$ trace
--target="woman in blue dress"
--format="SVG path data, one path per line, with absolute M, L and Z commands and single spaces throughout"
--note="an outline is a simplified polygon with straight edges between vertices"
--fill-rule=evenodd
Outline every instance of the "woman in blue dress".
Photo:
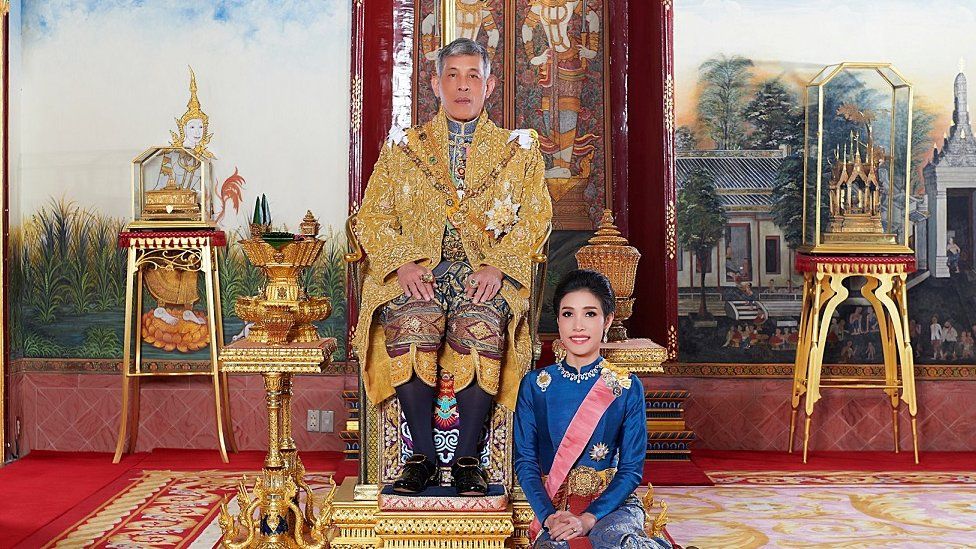
M 613 319 L 615 300 L 609 281 L 596 271 L 576 270 L 567 274 L 557 287 L 553 300 L 561 342 L 566 351 L 566 357 L 556 364 L 529 372 L 522 380 L 515 411 L 515 469 L 521 486 L 537 518 L 535 529 L 542 529 L 534 540 L 534 547 L 548 549 L 575 547 L 613 548 L 670 549 L 673 545 L 663 538 L 651 538 L 644 531 L 645 512 L 634 492 L 641 481 L 647 441 L 645 403 L 640 379 L 621 368 L 611 365 L 599 355 L 600 346 Z

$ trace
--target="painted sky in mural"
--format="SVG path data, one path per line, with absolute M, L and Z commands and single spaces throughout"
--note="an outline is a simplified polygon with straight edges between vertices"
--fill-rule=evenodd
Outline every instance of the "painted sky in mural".
M 245 235 L 256 197 L 267 194 L 275 228 L 296 229 L 308 208 L 320 219 L 327 244 L 321 259 L 305 277 L 308 293 L 333 297 L 333 315 L 319 328 L 322 335 L 340 338 L 339 359 L 344 355 L 345 311 L 342 225 L 346 217 L 348 180 L 350 0 L 212 2 L 149 0 L 38 0 L 12 6 L 11 97 L 12 290 L 11 338 L 15 356 L 54 358 L 116 358 L 121 356 L 125 285 L 124 254 L 115 248 L 118 232 L 131 215 L 130 163 L 137 154 L 152 146 L 167 145 L 187 107 L 191 66 L 195 73 L 200 109 L 207 114 L 215 184 L 241 191 L 239 210 L 221 211 L 229 202 L 216 201 L 215 212 L 232 243 Z M 193 338 L 145 340 L 146 358 L 198 359 L 207 357 L 200 301 L 195 320 L 178 311 L 159 317 L 156 301 L 146 297 L 144 323 L 156 321 L 170 337 L 189 325 Z M 232 312 L 235 297 L 256 294 L 262 279 L 233 243 L 219 261 L 226 338 L 239 334 L 243 325 Z
M 255 195 L 268 192 L 276 219 L 294 226 L 310 206 L 326 224 L 342 224 L 346 210 L 349 106 L 349 79 L 350 1 L 284 2 L 242 1 L 217 3 L 107 0 L 25 1 L 22 16 L 22 65 L 12 69 L 19 81 L 20 148 L 25 192 L 21 198 L 22 211 L 30 213 L 67 189 L 68 197 L 85 205 L 96 205 L 107 216 L 129 216 L 129 161 L 146 147 L 166 143 L 175 120 L 186 110 L 189 65 L 196 71 L 201 107 L 210 116 L 211 149 L 217 156 L 215 172 L 221 182 L 237 168 L 247 180 L 243 202 L 252 204 Z
M 681 125 L 694 120 L 698 65 L 716 54 L 737 54 L 753 60 L 757 66 L 756 75 L 770 77 L 783 75 L 798 83 L 805 83 L 825 65 L 846 61 L 892 62 L 915 87 L 916 99 L 924 105 L 943 106 L 952 104 L 952 81 L 962 58 L 976 70 L 976 43 L 971 36 L 976 23 L 976 2 L 969 0 L 938 0 L 923 2 L 908 0 L 866 0 L 858 2 L 827 0 L 801 2 L 773 0 L 675 0 L 675 66 L 677 123 Z M 950 113 L 942 108 L 933 130 L 933 136 L 940 136 L 951 122 Z

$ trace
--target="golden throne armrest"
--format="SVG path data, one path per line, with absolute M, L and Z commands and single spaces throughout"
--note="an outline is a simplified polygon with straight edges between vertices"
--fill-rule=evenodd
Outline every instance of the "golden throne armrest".
M 549 245 L 553 225 L 549 223 L 546 227 L 544 234 L 535 244 L 534 251 L 530 256 L 532 263 L 532 286 L 530 290 L 530 299 L 529 318 L 531 333 L 531 339 L 533 351 L 533 362 L 541 358 L 542 345 L 538 333 L 538 326 L 542 308 L 542 303 L 545 291 Z
M 364 267 L 364 263 L 366 256 L 364 251 L 355 232 L 355 228 L 357 223 L 357 216 L 354 214 L 347 219 L 345 227 L 347 239 L 348 252 L 344 255 L 344 259 L 349 265 L 349 279 L 352 283 L 350 288 L 352 293 L 351 298 L 353 303 L 357 304 L 361 303 L 362 288 L 365 271 Z

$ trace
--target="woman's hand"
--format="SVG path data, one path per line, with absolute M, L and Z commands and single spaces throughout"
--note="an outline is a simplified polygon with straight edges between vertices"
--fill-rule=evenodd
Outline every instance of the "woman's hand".
M 577 516 L 567 511 L 558 511 L 547 518 L 546 523 L 551 538 L 556 541 L 566 541 L 574 538 L 586 536 L 596 522 L 595 516 L 589 513 L 583 513 Z

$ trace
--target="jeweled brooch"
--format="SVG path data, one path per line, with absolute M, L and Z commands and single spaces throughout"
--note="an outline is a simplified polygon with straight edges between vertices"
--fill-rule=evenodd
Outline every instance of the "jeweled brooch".
M 607 457 L 609 450 L 606 444 L 601 442 L 593 445 L 589 453 L 589 456 L 593 462 L 598 462 Z
M 549 373 L 543 370 L 537 377 L 536 383 L 540 388 L 541 392 L 545 392 L 552 380 L 552 379 Z
M 504 200 L 494 199 L 494 204 L 492 208 L 486 212 L 486 217 L 488 222 L 485 228 L 488 231 L 494 233 L 495 238 L 499 237 L 503 234 L 509 232 L 520 219 L 518 215 L 520 204 L 514 203 L 510 193 Z

